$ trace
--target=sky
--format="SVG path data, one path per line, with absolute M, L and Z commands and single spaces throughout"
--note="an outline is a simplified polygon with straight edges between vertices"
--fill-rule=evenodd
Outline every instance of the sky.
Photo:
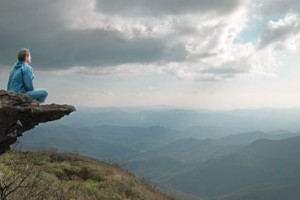
M 18 50 L 23 47 L 31 49 L 32 65 L 35 75 L 34 88 L 46 88 L 49 93 L 46 103 L 71 104 L 77 106 L 104 107 L 109 106 L 169 106 L 216 109 L 263 108 L 300 108 L 300 60 L 299 56 L 300 40 L 300 1 L 295 0 L 149 0 L 5 0 L 0 0 L 0 89 L 6 89 L 7 77 L 10 69 L 17 60 L 16 55 Z

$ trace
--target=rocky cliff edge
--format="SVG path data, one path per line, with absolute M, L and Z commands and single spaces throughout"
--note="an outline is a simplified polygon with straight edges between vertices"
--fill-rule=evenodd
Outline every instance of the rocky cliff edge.
M 40 104 L 39 102 L 29 99 L 26 95 L 9 92 L 4 90 L 0 90 L 0 155 L 11 148 L 9 146 L 17 141 L 17 137 L 22 136 L 22 133 L 33 128 L 40 123 L 44 123 L 50 121 L 57 120 L 61 118 L 66 115 L 68 115 L 76 110 L 74 106 L 68 105 L 48 104 Z

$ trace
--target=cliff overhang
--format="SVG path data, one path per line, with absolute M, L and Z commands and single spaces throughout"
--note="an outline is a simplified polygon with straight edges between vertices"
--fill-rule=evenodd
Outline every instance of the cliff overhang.
M 39 124 L 60 119 L 61 118 L 66 115 L 68 115 L 76 110 L 74 106 L 70 105 L 48 104 L 40 104 L 39 102 L 29 99 L 26 95 L 9 92 L 4 90 L 0 90 L 0 155 L 10 149 L 10 145 L 16 142 L 18 137 L 22 136 L 22 133 L 33 128 Z

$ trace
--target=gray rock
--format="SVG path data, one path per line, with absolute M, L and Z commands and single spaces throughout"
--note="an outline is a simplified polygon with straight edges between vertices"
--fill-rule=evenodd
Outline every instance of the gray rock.
M 6 151 L 10 149 L 10 145 L 16 142 L 18 137 L 22 136 L 22 133 L 33 128 L 40 123 L 44 123 L 50 121 L 57 120 L 61 118 L 66 115 L 68 115 L 76 110 L 74 106 L 69 105 L 47 104 L 41 104 L 37 101 L 29 99 L 26 95 L 9 92 L 4 90 L 0 90 L 0 155 Z

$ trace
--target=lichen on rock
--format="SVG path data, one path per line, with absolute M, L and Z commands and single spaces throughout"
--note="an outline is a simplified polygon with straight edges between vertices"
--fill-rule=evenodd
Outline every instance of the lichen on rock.
M 9 92 L 4 90 L 0 90 L 0 155 L 11 148 L 9 146 L 17 141 L 17 137 L 22 136 L 22 133 L 33 128 L 40 123 L 44 123 L 50 121 L 57 120 L 61 118 L 66 115 L 68 115 L 76 110 L 74 106 L 69 105 L 49 104 L 41 104 L 37 101 L 29 99 L 26 95 Z

